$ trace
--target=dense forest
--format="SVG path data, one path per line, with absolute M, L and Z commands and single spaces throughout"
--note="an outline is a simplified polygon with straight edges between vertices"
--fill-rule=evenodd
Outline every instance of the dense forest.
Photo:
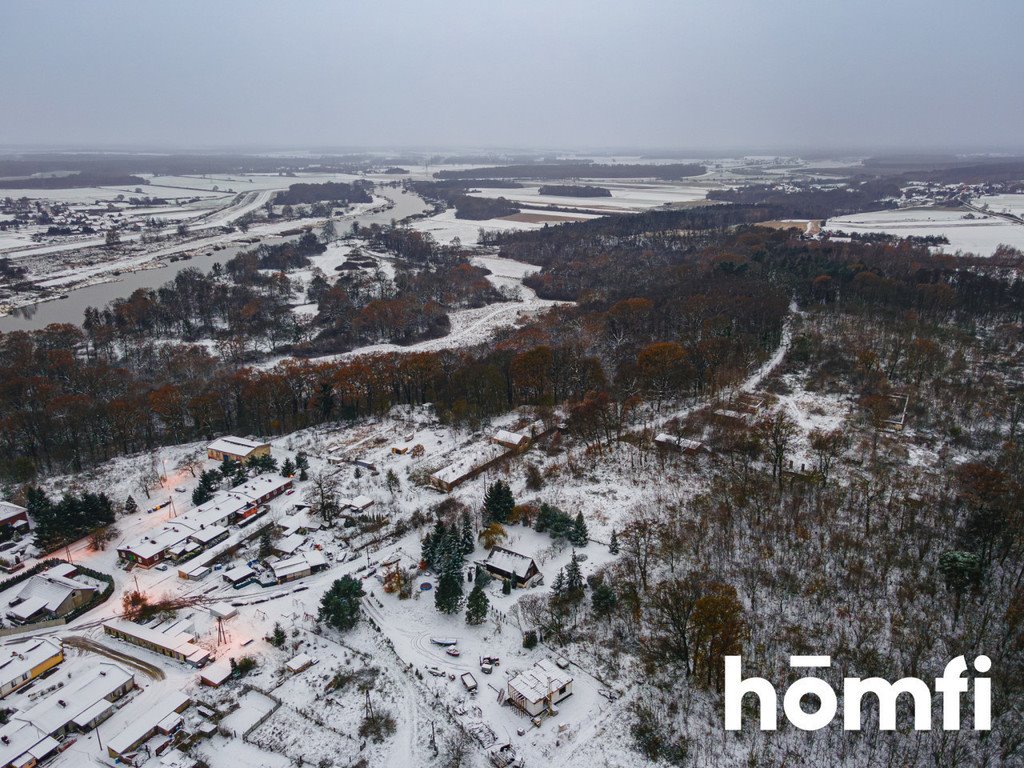
M 0 189 L 60 189 L 105 186 L 127 186 L 136 187 L 149 184 L 148 180 L 139 176 L 121 173 L 97 171 L 84 171 L 75 173 L 49 176 L 17 177 L 4 177 L 0 174 Z
M 297 205 L 328 201 L 341 205 L 372 202 L 372 198 L 368 191 L 373 187 L 371 183 L 358 181 L 351 184 L 342 182 L 308 183 L 298 183 L 290 185 L 286 191 L 277 192 L 274 197 L 274 203 L 280 205 Z

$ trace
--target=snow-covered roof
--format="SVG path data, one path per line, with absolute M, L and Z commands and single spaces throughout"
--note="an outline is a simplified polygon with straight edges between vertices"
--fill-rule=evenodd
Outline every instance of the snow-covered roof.
M 214 441 L 208 446 L 208 450 L 235 455 L 248 456 L 251 452 L 268 444 L 254 441 L 248 439 L 235 436 L 224 436 Z
M 4 524 L 10 519 L 22 514 L 27 513 L 27 509 L 19 505 L 6 501 L 0 501 L 0 524 Z
M 366 495 L 358 495 L 350 501 L 350 505 L 357 510 L 365 510 L 374 504 L 374 500 Z
M 229 532 L 227 528 L 219 525 L 212 525 L 199 529 L 193 533 L 190 538 L 202 544 L 208 544 L 217 538 Z
M 573 678 L 547 659 L 543 659 L 508 682 L 509 689 L 514 689 L 532 703 L 543 700 L 551 693 L 572 682 Z
M 507 430 L 501 429 L 496 432 L 492 438 L 496 443 L 518 447 L 522 446 L 529 441 L 529 436 L 517 433 Z
M 456 482 L 492 461 L 504 455 L 508 449 L 504 446 L 493 443 L 478 447 L 473 451 L 462 456 L 452 463 L 434 473 L 431 477 L 440 482 L 448 484 Z
M 180 691 L 171 691 L 129 723 L 128 727 L 108 742 L 109 750 L 118 755 L 130 751 L 133 747 L 153 733 L 157 725 L 176 712 L 186 706 L 190 701 L 189 697 Z
M 11 609 L 10 613 L 21 619 L 29 618 L 41 609 L 54 612 L 75 590 L 96 591 L 97 587 L 83 581 L 52 573 L 55 569 L 49 570 L 32 576 L 26 583 L 18 595 L 18 599 L 24 601 Z
M 272 474 L 263 474 L 253 477 L 232 489 L 231 493 L 242 495 L 252 500 L 256 500 L 281 490 L 293 483 L 292 478 L 283 477 Z
M 326 558 L 321 552 L 314 550 L 301 553 L 292 557 L 271 562 L 270 565 L 277 579 L 285 578 L 319 566 L 326 565 Z
M 146 626 L 119 619 L 115 619 L 104 623 L 104 626 L 135 639 L 181 655 L 190 661 L 200 662 L 209 656 L 209 652 L 195 643 L 195 637 L 190 633 L 176 629 L 177 623 L 169 625 L 164 632 L 158 626 Z
M 255 571 L 247 565 L 243 564 L 225 571 L 223 575 L 225 579 L 233 583 L 236 583 L 242 581 L 255 575 Z
M 24 675 L 54 656 L 62 653 L 61 643 L 57 640 L 46 638 L 31 638 L 13 641 L 0 646 L 0 688 L 5 687 L 21 679 Z
M 0 765 L 9 765 L 18 766 L 34 763 L 29 757 L 38 760 L 60 745 L 46 733 L 33 725 L 19 720 L 13 720 L 0 731 L 6 740 L 0 742 Z
M 307 538 L 301 534 L 296 533 L 285 537 L 274 544 L 274 550 L 278 552 L 289 554 L 294 554 Z
M 16 718 L 31 723 L 46 733 L 52 735 L 74 721 L 86 723 L 94 718 L 87 715 L 99 705 L 110 705 L 106 699 L 132 679 L 134 675 L 118 665 L 104 662 L 85 673 L 85 677 L 72 679 L 72 684 L 64 687 L 47 696 L 30 708 L 18 714 Z
M 123 545 L 118 549 L 130 552 L 140 559 L 147 560 L 153 557 L 160 555 L 168 549 L 187 540 L 196 530 L 178 520 L 172 524 L 166 524 L 155 532 L 147 534 L 133 543 Z
M 491 550 L 487 558 L 482 562 L 505 573 L 512 574 L 520 578 L 525 578 L 530 567 L 534 562 L 532 558 L 499 546 L 495 546 Z
M 299 672 L 307 668 L 313 663 L 313 659 L 305 653 L 300 653 L 286 663 L 286 667 L 293 672 Z

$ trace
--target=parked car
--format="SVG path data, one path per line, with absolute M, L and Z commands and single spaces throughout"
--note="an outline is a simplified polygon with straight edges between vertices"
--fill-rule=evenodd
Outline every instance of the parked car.
M 166 563 L 162 563 L 156 566 L 156 570 L 163 571 L 169 571 L 169 567 Z

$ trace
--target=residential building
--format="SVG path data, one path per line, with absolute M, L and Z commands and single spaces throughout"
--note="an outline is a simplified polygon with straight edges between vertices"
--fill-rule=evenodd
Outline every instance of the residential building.
M 507 700 L 512 704 L 532 717 L 545 713 L 552 714 L 556 712 L 554 705 L 572 694 L 573 678 L 565 671 L 559 668 L 549 660 L 543 659 L 530 668 L 510 680 L 507 685 Z
M 503 580 L 509 580 L 514 587 L 522 587 L 537 583 L 542 578 L 534 559 L 500 546 L 494 546 L 490 551 L 487 558 L 477 563 L 492 575 Z
M 47 638 L 28 638 L 8 642 L 0 646 L 0 699 L 59 665 L 64 659 L 63 648 L 59 640 Z
M 243 463 L 251 457 L 269 455 L 271 454 L 271 448 L 269 443 L 264 443 L 234 436 L 223 436 L 208 445 L 208 458 L 218 461 L 222 461 L 226 458 Z
M 7 615 L 13 622 L 21 624 L 63 617 L 92 600 L 100 589 L 95 584 L 76 578 L 78 571 L 73 565 L 61 564 L 48 569 L 29 578 L 13 601 Z
M 150 626 L 143 625 L 120 619 L 114 619 L 103 624 L 104 633 L 132 644 L 195 666 L 200 667 L 211 658 L 211 653 L 199 645 L 193 635 L 182 628 L 180 622 L 166 622 Z

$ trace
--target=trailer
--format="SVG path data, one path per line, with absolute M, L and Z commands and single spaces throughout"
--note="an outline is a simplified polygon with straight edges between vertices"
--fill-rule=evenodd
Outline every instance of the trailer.
M 477 682 L 472 673 L 466 672 L 461 675 L 461 680 L 466 689 L 472 694 L 476 693 L 478 686 Z

